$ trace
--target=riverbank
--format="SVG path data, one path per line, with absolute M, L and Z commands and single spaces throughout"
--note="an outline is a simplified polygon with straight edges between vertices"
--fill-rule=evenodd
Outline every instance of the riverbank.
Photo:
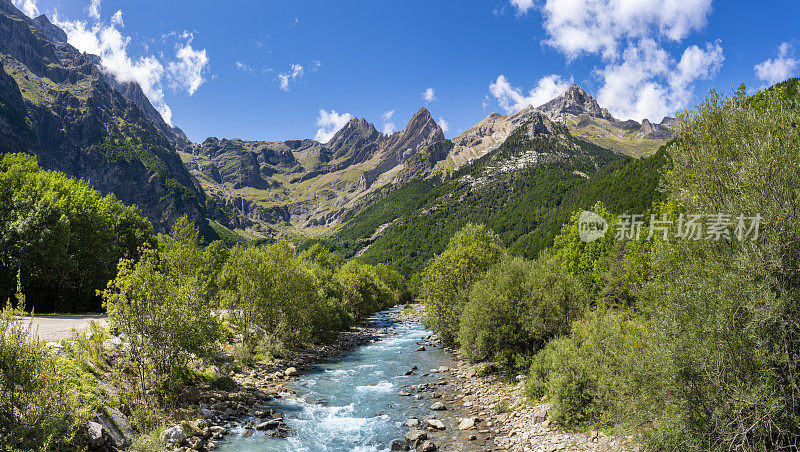
M 496 374 L 482 375 L 455 350 L 446 349 L 443 365 L 427 369 L 414 365 L 396 377 L 406 377 L 407 383 L 389 387 L 400 399 L 412 401 L 409 406 L 418 415 L 410 416 L 403 423 L 404 436 L 382 445 L 393 450 L 492 451 L 530 451 L 589 450 L 594 451 L 639 450 L 630 437 L 605 435 L 596 431 L 587 434 L 561 432 L 550 427 L 546 404 L 528 405 L 524 395 L 524 380 L 520 377 L 515 384 L 502 379 Z M 183 406 L 175 410 L 162 438 L 173 445 L 166 450 L 213 450 L 232 441 L 242 441 L 250 437 L 291 438 L 295 433 L 289 424 L 297 422 L 297 413 L 288 413 L 277 408 L 301 397 L 306 404 L 308 394 L 298 395 L 298 379 L 305 378 L 323 362 L 337 362 L 345 352 L 381 341 L 397 333 L 396 326 L 378 325 L 373 319 L 338 335 L 330 344 L 293 352 L 289 358 L 259 364 L 231 375 L 235 387 L 222 389 L 206 384 L 188 388 L 178 397 Z M 441 353 L 441 345 L 435 335 L 427 335 L 405 345 L 396 353 L 411 354 L 424 359 L 425 353 Z M 400 325 L 420 322 L 423 312 L 420 305 L 410 309 L 392 311 L 391 315 Z M 325 406 L 329 401 L 321 399 L 310 401 Z M 231 446 L 224 450 L 240 450 Z
M 549 404 L 529 404 L 524 393 L 524 377 L 518 375 L 514 384 L 496 374 L 481 375 L 457 350 L 448 348 L 451 359 L 448 367 L 435 370 L 445 384 L 439 386 L 440 399 L 447 409 L 438 415 L 448 429 L 442 431 L 426 428 L 428 435 L 443 450 L 496 450 L 545 452 L 565 450 L 612 451 L 636 451 L 640 449 L 631 436 L 618 435 L 610 436 L 600 432 L 576 433 L 559 431 L 551 426 L 547 415 Z M 420 306 L 414 311 L 404 311 L 399 318 L 411 321 L 422 321 L 424 313 Z M 427 345 L 439 345 L 438 341 L 427 339 Z

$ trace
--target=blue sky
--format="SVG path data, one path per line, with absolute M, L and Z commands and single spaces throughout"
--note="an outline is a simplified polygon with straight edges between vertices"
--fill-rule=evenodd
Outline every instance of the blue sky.
M 796 76 L 800 67 L 800 4 L 795 0 L 761 2 L 697 0 L 503 0 L 446 2 L 442 1 L 206 1 L 13 0 L 28 13 L 44 12 L 68 31 L 71 43 L 80 49 L 101 54 L 106 69 L 121 79 L 139 81 L 156 107 L 194 141 L 215 137 L 276 140 L 317 137 L 325 139 L 350 116 L 364 117 L 381 130 L 402 129 L 419 107 L 426 106 L 438 122 L 447 122 L 447 137 L 455 136 L 494 111 L 506 114 L 528 105 L 541 103 L 575 81 L 622 119 L 655 120 L 697 103 L 710 89 L 728 91 L 744 82 L 753 90 L 786 76 Z

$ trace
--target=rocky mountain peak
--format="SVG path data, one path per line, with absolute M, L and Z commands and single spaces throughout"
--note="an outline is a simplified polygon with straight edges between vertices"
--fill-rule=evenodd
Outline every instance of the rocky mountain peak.
M 595 98 L 587 93 L 585 90 L 576 84 L 572 84 L 564 93 L 550 101 L 537 108 L 537 110 L 543 113 L 553 120 L 563 121 L 568 116 L 577 116 L 582 114 L 586 114 L 593 117 L 611 120 L 615 120 L 608 111 L 600 106 Z
M 418 150 L 445 139 L 444 133 L 441 128 L 435 121 L 428 110 L 423 107 L 414 115 L 402 132 L 396 133 L 389 137 L 384 147 L 389 154 L 394 154 L 400 161 L 404 160 L 409 156 Z
M 327 144 L 327 148 L 331 151 L 333 159 L 346 158 L 348 164 L 358 163 L 369 159 L 374 153 L 382 136 L 372 124 L 362 118 L 352 118 L 343 128 L 339 130 Z
M 50 22 L 46 15 L 42 14 L 32 20 L 36 23 L 43 32 L 46 38 L 53 43 L 67 43 L 67 35 L 62 29 Z

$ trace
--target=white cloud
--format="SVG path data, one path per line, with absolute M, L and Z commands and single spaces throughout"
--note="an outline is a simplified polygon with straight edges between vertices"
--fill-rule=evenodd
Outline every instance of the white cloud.
M 445 134 L 449 132 L 449 123 L 441 116 L 439 116 L 438 123 L 438 124 L 442 130 Z
M 197 50 L 192 47 L 190 42 L 184 45 L 179 47 L 176 54 L 178 61 L 173 61 L 168 64 L 168 69 L 171 85 L 176 89 L 185 89 L 190 96 L 194 94 L 200 86 L 205 81 L 203 74 L 208 65 L 209 60 L 205 49 Z
M 510 0 L 511 3 L 517 10 L 520 14 L 524 14 L 529 10 L 533 8 L 534 4 L 533 0 Z
M 240 61 L 236 61 L 234 65 L 236 69 L 245 72 L 252 72 L 253 70 L 251 67 L 244 63 Z
M 598 93 L 598 102 L 609 110 L 614 116 L 624 119 L 632 118 L 640 121 L 646 117 L 656 122 L 691 103 L 694 81 L 711 79 L 719 70 L 724 60 L 721 43 L 706 43 L 704 50 L 694 45 L 686 48 L 678 62 L 652 39 L 643 39 L 637 44 L 631 45 L 624 51 L 620 62 L 609 64 L 596 72 L 605 81 Z
M 101 1 L 99 0 L 91 0 L 89 5 L 88 8 L 88 16 L 96 20 L 100 20 L 100 7 Z
M 112 15 L 111 19 L 111 23 L 117 25 L 121 26 L 119 27 L 124 27 L 123 17 L 122 10 L 118 10 Z
M 773 85 L 797 75 L 800 67 L 800 60 L 796 59 L 790 57 L 791 47 L 788 43 L 784 42 L 779 47 L 779 54 L 777 58 L 772 59 L 768 59 L 759 64 L 754 66 L 754 70 L 759 80 L 765 82 L 765 86 Z
M 108 25 L 97 23 L 90 26 L 84 21 L 61 21 L 54 15 L 53 22 L 67 33 L 69 43 L 79 50 L 99 56 L 102 70 L 112 75 L 118 82 L 125 83 L 132 81 L 138 83 L 152 104 L 160 113 L 165 122 L 171 125 L 172 112 L 165 98 L 164 86 L 170 86 L 176 89 L 185 88 L 187 93 L 193 94 L 204 81 L 203 72 L 209 63 L 205 50 L 194 50 L 191 45 L 191 34 L 184 34 L 181 38 L 189 41 L 177 47 L 176 60 L 164 64 L 156 57 L 151 55 L 139 57 L 129 56 L 128 48 L 131 38 L 122 34 L 116 26 L 121 25 L 112 18 L 112 23 Z M 122 16 L 119 12 L 120 23 Z
M 383 132 L 385 135 L 389 135 L 393 133 L 397 130 L 396 126 L 391 120 L 396 110 L 392 109 L 392 110 L 387 111 L 381 115 L 381 117 L 384 123 L 383 128 Z
M 592 54 L 601 54 L 607 59 L 616 57 L 624 40 L 636 40 L 649 37 L 663 38 L 677 42 L 682 41 L 690 32 L 703 28 L 711 11 L 712 0 L 547 0 L 542 8 L 544 19 L 544 27 L 549 37 L 545 42 L 562 52 L 572 59 L 583 53 Z
M 421 93 L 421 94 L 424 100 L 429 103 L 435 100 L 436 100 L 435 91 L 436 90 L 430 87 Z
M 692 33 L 705 27 L 712 10 L 712 0 L 541 0 L 509 0 L 510 4 L 521 14 L 533 9 L 541 11 L 546 38 L 543 42 L 561 53 L 570 61 L 582 56 L 600 59 L 594 73 L 603 83 L 597 94 L 599 103 L 620 119 L 650 119 L 655 120 L 684 108 L 692 101 L 695 82 L 715 77 L 724 61 L 721 42 L 686 46 L 681 53 L 667 51 L 664 42 L 680 43 Z M 547 92 L 549 82 L 552 94 L 556 85 L 563 85 L 558 76 L 552 75 L 539 81 L 539 85 L 526 96 L 517 88 L 511 87 L 503 76 L 490 86 L 490 91 L 506 111 L 513 111 L 528 105 L 540 104 L 542 99 L 530 99 L 537 93 Z
M 557 75 L 549 75 L 544 77 L 539 80 L 536 86 L 525 95 L 520 88 L 513 87 L 507 80 L 505 76 L 501 74 L 494 83 L 491 83 L 489 87 L 490 92 L 498 101 L 501 107 L 509 114 L 516 112 L 530 106 L 537 107 L 556 97 L 566 91 L 572 83 L 572 79 L 566 81 Z
M 298 64 L 292 64 L 289 72 L 278 74 L 280 88 L 284 91 L 289 92 L 289 87 L 290 81 L 294 81 L 304 76 L 304 69 L 302 65 Z
M 30 17 L 33 18 L 39 15 L 39 11 L 36 0 L 13 0 L 13 4 L 25 14 Z
M 335 134 L 338 131 L 348 123 L 352 117 L 349 113 L 338 114 L 334 109 L 329 112 L 322 109 L 320 109 L 316 124 L 319 127 L 314 139 L 322 143 L 327 143 Z

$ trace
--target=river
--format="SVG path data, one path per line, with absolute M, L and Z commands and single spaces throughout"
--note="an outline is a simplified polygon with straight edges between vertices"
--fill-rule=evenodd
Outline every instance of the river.
M 283 413 L 285 422 L 294 432 L 289 438 L 283 439 L 266 437 L 260 431 L 247 438 L 241 436 L 242 428 L 234 429 L 217 450 L 227 452 L 284 451 L 374 451 L 389 450 L 393 440 L 402 438 L 407 430 L 402 424 L 411 417 L 422 418 L 429 414 L 430 400 L 418 400 L 413 396 L 399 396 L 400 391 L 406 386 L 435 382 L 439 374 L 421 375 L 433 369 L 448 365 L 450 358 L 442 348 L 427 346 L 426 351 L 417 351 L 418 341 L 431 333 L 418 322 L 401 322 L 392 318 L 391 311 L 378 313 L 372 320 L 380 326 L 389 328 L 390 334 L 377 341 L 346 352 L 333 360 L 320 362 L 287 386 L 296 391 L 296 396 L 273 400 L 271 407 Z M 412 375 L 403 375 L 415 366 L 419 369 Z

